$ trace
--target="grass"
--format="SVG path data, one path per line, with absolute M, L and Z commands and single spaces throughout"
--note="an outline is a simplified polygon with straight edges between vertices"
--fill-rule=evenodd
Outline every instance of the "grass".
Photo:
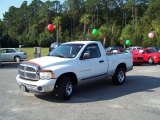
M 26 52 L 28 57 L 27 56 L 28 61 L 29 59 L 33 59 L 34 57 L 34 48 L 21 48 L 21 51 L 25 51 Z M 41 48 L 41 56 L 46 56 L 49 52 L 49 48 Z

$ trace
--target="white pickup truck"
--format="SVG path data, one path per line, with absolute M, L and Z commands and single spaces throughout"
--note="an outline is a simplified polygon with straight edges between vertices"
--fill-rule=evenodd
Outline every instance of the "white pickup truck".
M 74 86 L 78 85 L 81 81 L 104 78 L 111 77 L 113 81 L 116 85 L 120 85 L 124 83 L 126 78 L 126 72 L 132 70 L 133 66 L 132 56 L 131 53 L 123 52 L 124 53 L 106 55 L 104 48 L 100 42 L 96 41 L 76 41 L 74 42 L 70 42 L 64 43 L 49 53 L 49 55 L 47 56 L 34 59 L 24 62 L 19 65 L 17 78 L 17 83 L 20 87 L 20 89 L 26 92 L 34 92 L 35 94 L 53 92 L 62 99 L 68 100 L 72 95 Z

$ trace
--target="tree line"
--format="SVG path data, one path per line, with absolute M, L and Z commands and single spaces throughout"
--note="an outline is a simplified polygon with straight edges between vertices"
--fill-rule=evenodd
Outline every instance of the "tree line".
M 21 6 L 19 7 L 10 6 L 9 10 L 3 14 L 3 18 L 0 22 L 0 47 L 18 47 L 18 45 L 23 45 L 26 47 L 40 46 L 43 47 L 49 47 L 51 43 L 56 41 L 61 42 L 73 41 L 78 40 L 97 40 L 102 42 L 105 47 L 113 45 L 120 45 L 125 46 L 125 41 L 130 39 L 131 45 L 148 46 L 160 46 L 160 0 L 65 0 L 62 4 L 57 0 L 51 1 L 47 1 L 43 2 L 40 0 L 33 0 L 29 5 L 26 1 L 22 2 Z M 54 24 L 54 30 L 50 32 L 47 28 L 48 24 Z M 155 36 L 154 38 L 149 38 L 148 35 L 149 32 L 154 32 Z M 93 29 L 97 29 L 97 33 L 93 34 Z

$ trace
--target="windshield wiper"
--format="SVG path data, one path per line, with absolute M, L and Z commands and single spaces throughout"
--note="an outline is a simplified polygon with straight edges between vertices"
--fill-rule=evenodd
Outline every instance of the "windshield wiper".
M 55 57 L 66 58 L 68 58 L 64 55 L 60 54 L 58 55 L 54 55 Z

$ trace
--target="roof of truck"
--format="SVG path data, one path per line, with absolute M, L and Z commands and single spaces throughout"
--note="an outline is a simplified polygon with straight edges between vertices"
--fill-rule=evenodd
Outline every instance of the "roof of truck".
M 66 42 L 69 43 L 73 43 L 82 44 L 95 43 L 96 42 L 96 43 L 100 41 L 70 41 L 72 42 Z

